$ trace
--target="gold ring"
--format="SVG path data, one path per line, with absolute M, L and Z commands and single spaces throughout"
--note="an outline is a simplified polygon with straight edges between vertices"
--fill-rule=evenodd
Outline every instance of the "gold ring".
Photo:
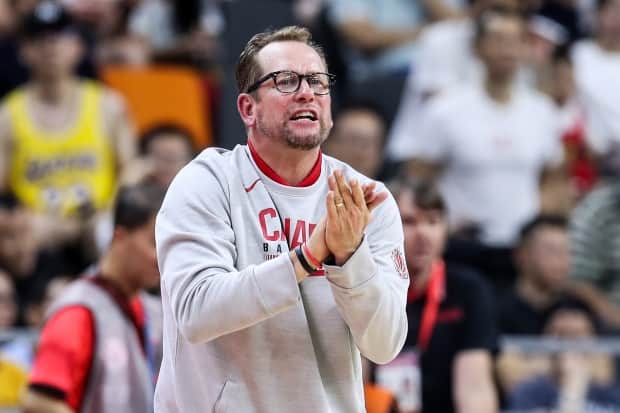
M 338 203 L 335 203 L 336 208 L 337 207 L 341 207 L 344 206 L 344 203 L 342 202 Z

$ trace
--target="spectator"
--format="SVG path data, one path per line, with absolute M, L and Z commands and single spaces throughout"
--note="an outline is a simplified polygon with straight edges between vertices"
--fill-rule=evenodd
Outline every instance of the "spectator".
M 147 178 L 160 185 L 167 188 L 172 180 L 182 167 L 186 165 L 194 156 L 196 152 L 193 143 L 194 141 L 190 132 L 180 127 L 173 125 L 160 125 L 146 132 L 140 139 L 140 152 L 143 159 L 147 162 L 146 169 Z
M 521 225 L 541 209 L 541 194 L 565 183 L 562 165 L 562 156 L 556 110 L 546 97 L 532 89 L 515 84 L 515 77 L 520 66 L 524 45 L 524 22 L 517 14 L 493 11 L 484 14 L 478 19 L 475 45 L 478 54 L 486 69 L 484 84 L 468 85 L 445 93 L 433 100 L 427 110 L 417 136 L 412 142 L 412 159 L 408 165 L 408 172 L 413 175 L 438 180 L 448 206 L 450 229 L 455 233 L 460 233 L 463 243 L 452 242 L 448 251 L 450 257 L 478 267 L 490 277 L 513 276 L 511 249 Z
M 585 354 L 574 351 L 568 351 L 552 356 L 552 368 L 550 374 L 536 377 L 521 384 L 510 397 L 509 407 L 517 412 L 530 412 L 545 409 L 567 413 L 589 413 L 605 411 L 617 411 L 620 407 L 620 390 L 615 384 L 597 379 L 596 367 L 600 365 L 601 359 L 591 354 Z M 544 330 L 546 336 L 561 339 L 577 340 L 591 339 L 597 336 L 597 323 L 595 315 L 582 303 L 571 301 L 559 303 L 549 310 Z M 611 360 L 606 358 L 606 368 L 611 369 Z
M 348 164 L 363 175 L 373 178 L 378 179 L 382 168 L 386 123 L 379 109 L 372 104 L 358 103 L 350 103 L 341 107 L 334 119 L 334 126 L 329 138 L 324 144 L 324 149 L 326 153 Z
M 586 39 L 576 44 L 573 49 L 573 57 L 576 83 L 578 95 L 585 109 L 588 142 L 591 148 L 604 164 L 612 154 L 620 148 L 620 83 L 617 79 L 617 73 L 620 73 L 620 61 L 618 57 L 620 52 L 620 0 L 598 0 L 598 21 L 596 37 L 592 39 Z
M 72 74 L 80 56 L 82 47 L 70 17 L 56 2 L 45 0 L 24 18 L 22 29 L 22 53 L 33 74 L 30 82 L 7 97 L 0 112 L 0 192 L 12 192 L 30 212 L 36 239 L 40 246 L 54 248 L 79 239 L 91 232 L 98 217 L 106 214 L 112 201 L 118 180 L 134 154 L 134 138 L 121 97 L 95 83 L 81 80 Z
M 459 13 L 444 0 L 424 0 L 420 1 L 400 0 L 383 1 L 373 0 L 329 0 L 328 4 L 330 21 L 344 45 L 343 49 L 348 68 L 347 80 L 349 84 L 344 93 L 350 98 L 370 100 L 381 106 L 389 125 L 392 121 L 392 114 L 396 111 L 403 86 L 408 74 L 410 61 L 417 53 L 417 42 L 421 32 L 428 20 L 439 20 Z
M 544 318 L 549 307 L 554 304 L 563 296 L 567 286 L 570 267 L 570 248 L 567 221 L 560 216 L 546 215 L 539 215 L 526 223 L 523 227 L 514 253 L 518 274 L 515 287 L 502 300 L 499 306 L 499 325 L 501 334 L 522 335 L 537 335 L 542 333 Z
M 501 334 L 536 336 L 542 334 L 547 315 L 550 308 L 563 299 L 573 295 L 569 292 L 570 246 L 568 231 L 568 223 L 564 217 L 552 215 L 539 215 L 526 223 L 521 229 L 520 238 L 515 249 L 514 255 L 518 274 L 515 287 L 503 296 L 498 306 L 499 312 L 499 329 Z M 511 349 L 503 352 L 497 363 L 499 381 L 504 392 L 509 393 L 519 384 L 531 377 L 549 370 L 548 358 L 527 354 Z
M 481 82 L 483 77 L 484 69 L 474 49 L 475 25 L 477 19 L 484 11 L 498 9 L 516 11 L 519 3 L 517 0 L 472 0 L 466 15 L 463 19 L 449 19 L 429 25 L 422 33 L 418 42 L 418 51 L 411 62 L 411 68 L 401 99 L 397 115 L 390 131 L 387 150 L 388 159 L 399 162 L 406 160 L 411 157 L 411 146 L 421 119 L 423 108 L 431 97 L 459 86 L 464 83 Z
M 421 397 L 421 412 L 475 412 L 480 413 L 497 411 L 497 401 L 492 374 L 492 353 L 496 347 L 495 324 L 491 291 L 480 276 L 470 270 L 445 262 L 441 258 L 447 235 L 446 208 L 438 190 L 431 184 L 418 182 L 404 181 L 391 188 L 399 206 L 405 233 L 405 254 L 412 281 L 409 289 L 407 311 L 409 326 L 404 353 L 392 363 L 378 367 L 377 376 L 381 385 L 380 377 L 390 373 L 389 369 L 403 365 L 403 361 L 411 360 L 409 367 L 412 371 L 419 368 L 421 372 L 421 393 L 411 393 L 419 389 L 409 389 L 404 395 L 400 388 L 391 388 L 399 397 L 399 407 L 406 412 L 416 411 Z M 419 376 L 405 371 L 404 378 Z M 410 358 L 415 348 L 420 354 Z
M 203 68 L 213 64 L 219 58 L 219 36 L 225 27 L 225 20 L 220 5 L 221 0 L 186 0 L 182 1 L 164 0 L 142 0 L 132 12 L 129 19 L 129 31 L 146 39 L 152 47 L 155 59 L 159 61 L 172 61 L 190 64 Z
M 571 238 L 573 262 L 571 277 L 576 283 L 576 291 L 580 297 L 589 303 L 595 310 L 604 323 L 615 329 L 620 329 L 620 182 L 617 178 L 602 185 L 588 194 L 576 208 L 571 218 Z
M 51 307 L 42 331 L 34 366 L 29 382 L 29 389 L 25 402 L 25 412 L 30 413 L 57 411 L 124 411 L 141 412 L 152 411 L 153 386 L 156 368 L 149 327 L 150 317 L 140 293 L 142 289 L 155 287 L 159 280 L 156 258 L 154 232 L 155 218 L 165 191 L 156 185 L 121 188 L 114 213 L 114 236 L 110 246 L 102 258 L 94 276 L 80 279 L 69 286 Z

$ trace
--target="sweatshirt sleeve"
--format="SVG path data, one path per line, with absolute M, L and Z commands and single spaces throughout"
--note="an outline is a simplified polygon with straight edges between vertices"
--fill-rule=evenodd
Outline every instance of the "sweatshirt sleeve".
M 227 194 L 227 185 L 217 171 L 224 166 L 203 161 L 193 162 L 182 170 L 172 183 L 156 222 L 156 240 L 159 266 L 162 279 L 162 293 L 167 295 L 173 317 L 181 334 L 192 343 L 207 342 L 216 338 L 251 326 L 297 305 L 300 301 L 300 295 L 292 263 L 287 253 L 272 260 L 242 269 L 235 268 L 236 258 L 235 237 L 230 218 L 230 207 Z
M 373 212 L 373 221 L 368 227 L 363 241 L 357 250 L 342 267 L 325 265 L 333 294 L 339 310 L 350 330 L 356 344 L 363 355 L 374 362 L 382 364 L 390 361 L 400 352 L 407 334 L 406 297 L 409 281 L 403 250 L 404 240 L 400 215 L 394 199 L 390 196 L 383 204 Z

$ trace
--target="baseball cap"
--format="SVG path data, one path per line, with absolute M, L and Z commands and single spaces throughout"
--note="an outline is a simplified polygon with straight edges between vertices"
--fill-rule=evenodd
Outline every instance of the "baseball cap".
M 54 34 L 58 33 L 71 32 L 75 31 L 75 24 L 69 12 L 61 5 L 57 1 L 49 0 L 44 0 L 38 4 L 35 8 L 24 16 L 21 26 L 21 34 L 25 37 L 36 37 L 47 34 Z

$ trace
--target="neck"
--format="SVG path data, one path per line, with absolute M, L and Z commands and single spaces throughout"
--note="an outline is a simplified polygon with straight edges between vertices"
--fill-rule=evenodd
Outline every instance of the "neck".
M 485 82 L 485 89 L 487 93 L 491 98 L 493 100 L 500 103 L 505 103 L 509 102 L 511 97 L 512 91 L 512 83 L 511 79 L 495 79 L 487 78 Z
M 72 78 L 60 78 L 53 80 L 34 80 L 32 83 L 32 89 L 37 97 L 42 100 L 47 102 L 54 103 L 65 101 L 70 97 L 73 91 L 75 83 Z
M 411 275 L 411 280 L 412 286 L 415 291 L 424 291 L 427 287 L 429 282 L 432 269 L 432 262 L 422 267 L 412 265 L 407 264 L 410 269 Z
M 101 277 L 112 282 L 113 284 L 117 286 L 124 295 L 129 298 L 135 295 L 140 290 L 129 282 L 129 277 L 126 277 L 119 260 L 115 258 L 114 249 L 113 245 L 100 261 L 100 271 Z
M 320 150 L 320 146 L 309 150 L 302 150 L 276 144 L 272 140 L 263 138 L 262 139 L 250 135 L 249 139 L 258 155 L 263 159 L 276 174 L 292 186 L 299 184 L 302 180 L 308 176 L 316 162 Z M 275 145 L 279 145 L 276 151 Z
M 517 294 L 535 309 L 543 309 L 552 304 L 555 298 L 554 294 L 531 281 L 530 277 L 526 276 L 520 276 L 517 282 L 516 288 Z
M 600 35 L 598 39 L 598 43 L 601 48 L 609 52 L 620 52 L 620 38 L 613 36 L 608 36 Z

